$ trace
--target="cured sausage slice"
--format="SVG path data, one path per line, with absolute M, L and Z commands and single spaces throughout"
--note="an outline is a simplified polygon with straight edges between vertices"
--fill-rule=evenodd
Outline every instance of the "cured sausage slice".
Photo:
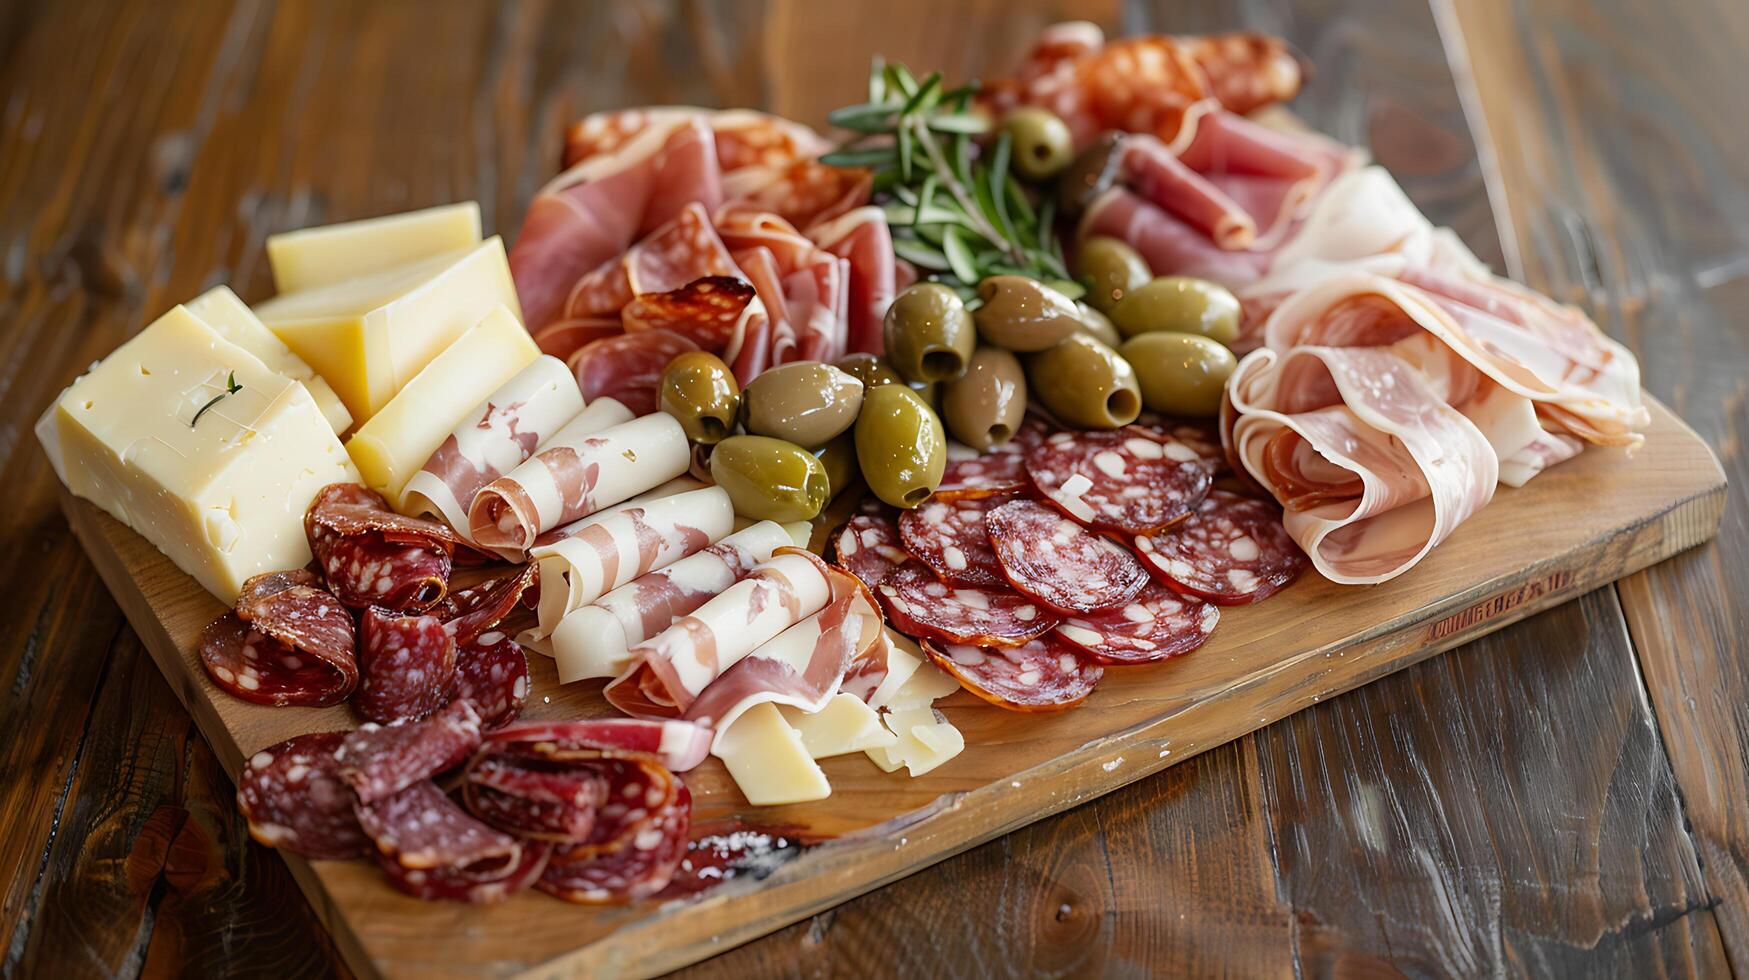
M 890 513 L 881 512 L 874 514 L 858 514 L 851 517 L 834 536 L 834 562 L 860 580 L 871 589 L 875 589 L 897 569 L 912 558 L 904 548 L 899 524 Z
M 912 562 L 894 572 L 876 591 L 893 624 L 903 632 L 918 638 L 935 638 L 958 644 L 1005 646 L 1020 645 L 1045 633 L 1056 626 L 1058 618 L 1042 606 L 1012 590 L 951 586 L 940 581 L 923 564 Z
M 378 853 L 376 861 L 395 888 L 419 899 L 461 901 L 473 904 L 488 904 L 498 902 L 533 885 L 545 869 L 551 847 L 542 841 L 522 840 L 519 859 L 498 869 L 454 869 L 448 868 L 408 869 L 391 857 Z
M 347 735 L 336 754 L 342 778 L 349 784 L 360 801 L 368 804 L 399 792 L 414 783 L 459 765 L 479 746 L 481 738 L 481 720 L 470 703 L 458 700 L 436 715 L 423 721 L 388 726 L 366 725 Z
M 331 484 L 318 493 L 305 517 L 306 534 L 329 586 L 340 601 L 355 608 L 374 605 L 398 611 L 429 608 L 445 596 L 456 538 L 452 530 L 437 522 L 396 514 L 380 494 L 357 484 Z
M 1230 469 L 1217 424 L 1211 421 L 1179 420 L 1145 411 L 1135 424 L 1162 438 L 1175 440 L 1197 455 L 1204 468 L 1217 476 Z
M 1080 657 L 1075 648 L 1050 634 L 1016 647 L 981 647 L 965 645 L 939 645 L 928 642 L 919 644 L 932 661 L 959 680 L 963 688 L 987 702 L 1009 710 L 1028 712 L 1064 710 L 1086 699 L 1103 675 L 1103 668 Z
M 671 360 L 680 354 L 698 350 L 698 345 L 685 337 L 665 329 L 654 328 L 600 339 L 587 343 L 570 357 L 569 363 L 587 401 L 592 402 L 599 398 L 613 398 L 639 417 L 656 411 L 657 388 L 663 371 Z
M 1159 584 L 1150 584 L 1128 604 L 1102 612 L 1068 617 L 1058 626 L 1055 635 L 1079 648 L 1085 656 L 1099 663 L 1114 665 L 1149 663 L 1195 650 L 1208 639 L 1219 619 L 1219 609 L 1195 596 L 1181 595 Z
M 456 645 L 439 618 L 427 615 L 398 616 L 374 607 L 366 610 L 362 620 L 361 681 L 352 703 L 366 719 L 383 724 L 424 718 L 447 702 L 452 692 L 456 667 Z
M 384 799 L 357 807 L 359 823 L 382 855 L 409 869 L 446 869 L 453 873 L 474 873 L 493 875 L 520 862 L 520 842 L 478 821 L 450 799 L 431 780 L 422 780 Z
M 628 902 L 654 895 L 667 886 L 687 850 L 691 813 L 690 790 L 677 782 L 673 800 L 658 808 L 644 831 L 637 834 L 626 846 L 604 855 L 596 855 L 589 846 L 558 849 L 535 887 L 559 898 L 581 904 Z
M 456 654 L 455 695 L 457 701 L 470 703 L 481 719 L 481 726 L 488 731 L 512 723 L 521 713 L 531 690 L 527 656 L 519 643 L 502 632 L 490 631 L 458 645 Z
M 1187 517 L 1207 494 L 1212 480 L 1198 453 L 1174 440 L 1162 438 L 1143 429 L 1128 427 L 1110 432 L 1063 431 L 1052 434 L 1027 453 L 1026 468 L 1035 486 L 1056 506 L 1085 525 L 1130 534 L 1153 533 Z
M 756 299 L 752 283 L 736 276 L 705 276 L 668 292 L 639 294 L 622 310 L 621 317 L 628 334 L 655 329 L 667 330 L 687 338 L 703 350 L 719 354 L 727 347 L 747 309 Z
M 898 524 L 904 547 L 910 554 L 930 567 L 941 579 L 952 584 L 975 586 L 997 586 L 1007 584 L 985 529 L 985 514 L 1006 501 L 1003 497 L 987 496 L 947 500 L 931 498 L 918 507 L 901 515 Z
M 1004 494 L 1025 489 L 1027 480 L 1024 462 L 1026 449 L 1017 435 L 1007 443 L 980 454 L 964 447 L 954 447 L 964 453 L 957 458 L 950 458 L 944 470 L 943 477 L 932 498 L 938 500 L 951 500 Z
M 1260 602 L 1297 578 L 1310 562 L 1282 525 L 1279 510 L 1270 503 L 1223 491 L 1214 491 L 1184 523 L 1164 533 L 1136 538 L 1136 548 L 1153 575 L 1169 587 L 1225 606 Z
M 491 733 L 485 737 L 489 746 L 514 746 L 519 744 L 537 751 L 592 749 L 653 755 L 670 771 L 683 772 L 696 767 L 706 758 L 713 736 L 712 729 L 685 721 L 626 718 L 602 718 L 572 721 L 523 722 Z
M 467 806 L 476 816 L 499 829 L 547 840 L 572 843 L 587 842 L 594 828 L 598 810 L 606 801 L 609 783 L 590 767 L 558 765 L 508 756 L 488 756 L 470 767 L 464 789 Z
M 445 628 L 455 639 L 458 645 L 466 645 L 494 627 L 514 612 L 525 595 L 537 582 L 536 565 L 526 565 L 514 574 L 492 578 L 467 589 L 452 592 L 430 613 L 444 621 Z
M 342 859 L 363 856 L 371 846 L 355 815 L 355 795 L 340 776 L 336 754 L 348 732 L 324 732 L 298 736 L 254 753 L 239 776 L 237 799 L 252 838 L 266 846 L 280 848 L 314 859 Z
M 1148 576 L 1143 566 L 1126 548 L 1088 530 L 1049 507 L 1032 500 L 1015 500 L 1003 504 L 986 514 L 986 524 L 993 549 L 1005 576 L 1017 591 L 1053 609 L 1069 613 L 1082 613 L 1117 607 L 1129 601 L 1147 584 Z
M 343 647 L 312 646 L 308 651 L 296 649 L 251 627 L 229 611 L 203 629 L 199 649 L 202 666 L 214 683 L 234 696 L 255 703 L 277 706 L 326 706 L 344 701 L 358 685 L 359 669 L 350 645 Z M 322 591 L 330 608 L 340 609 L 339 603 Z M 340 614 L 345 620 L 350 635 L 350 617 L 342 610 Z

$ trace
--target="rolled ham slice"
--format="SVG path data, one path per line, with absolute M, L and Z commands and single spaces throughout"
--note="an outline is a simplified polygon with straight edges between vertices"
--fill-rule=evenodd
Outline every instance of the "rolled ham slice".
M 536 639 L 549 636 L 565 615 L 642 576 L 702 550 L 731 533 L 735 514 L 726 492 L 715 486 L 618 506 L 561 530 L 564 535 L 537 545 L 529 556 L 539 563 L 541 586 Z
M 414 514 L 438 514 L 463 537 L 469 536 L 468 508 L 478 490 L 519 466 L 537 451 L 539 444 L 585 410 L 584 402 L 569 368 L 557 358 L 542 355 L 468 413 L 404 488 L 405 510 Z M 630 420 L 631 413 L 608 399 L 591 404 L 602 427 Z
M 608 700 L 625 713 L 638 717 L 682 717 L 705 690 L 739 661 L 769 640 L 825 607 L 832 593 L 824 562 L 802 549 L 784 548 L 756 567 L 744 578 L 656 636 L 631 648 L 632 667 L 604 689 Z
M 469 511 L 470 530 L 476 544 L 511 561 L 522 561 L 539 535 L 587 516 L 687 472 L 689 460 L 688 440 L 676 419 L 662 412 L 603 428 L 580 416 L 555 434 L 536 455 L 477 492 Z
M 676 618 L 690 613 L 746 576 L 757 564 L 769 558 L 777 548 L 790 546 L 793 540 L 783 526 L 766 520 L 730 535 L 696 553 L 644 575 L 563 616 L 550 639 L 561 684 L 592 677 L 616 677 L 630 664 L 630 649 L 664 631 Z

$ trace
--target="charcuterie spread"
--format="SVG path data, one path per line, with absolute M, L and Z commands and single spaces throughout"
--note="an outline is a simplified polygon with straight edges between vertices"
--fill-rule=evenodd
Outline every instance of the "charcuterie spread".
M 898 781 L 950 766 L 970 738 L 935 703 L 960 691 L 1007 712 L 1063 712 L 1099 697 L 1103 678 L 1160 672 L 1311 569 L 1334 584 L 1375 584 L 1407 573 L 1494 497 L 1593 446 L 1636 448 L 1648 423 L 1634 358 L 1581 314 L 1491 273 L 1450 231 L 1433 226 L 1361 151 L 1252 117 L 1300 91 L 1302 65 L 1281 41 L 1261 36 L 1105 38 L 1088 23 L 1049 27 L 1013 74 L 980 88 L 877 62 L 864 101 L 831 113 L 824 133 L 762 112 L 665 107 L 598 112 L 565 129 L 563 169 L 533 196 L 511 248 L 483 232 L 469 203 L 270 236 L 265 248 L 279 294 L 250 308 L 223 286 L 168 311 L 67 387 L 36 429 L 65 486 L 141 534 L 229 608 L 200 635 L 197 660 L 217 692 L 272 710 L 345 705 L 351 728 L 308 732 L 255 753 L 238 776 L 238 803 L 256 841 L 314 859 L 371 859 L 395 889 L 423 899 L 490 903 L 531 888 L 577 904 L 634 902 L 664 892 L 696 849 L 688 771 L 719 764 L 749 806 L 809 804 L 833 793 L 822 759 L 849 755 Z M 551 658 L 555 683 L 599 689 L 602 717 L 522 720 L 538 690 L 528 654 Z

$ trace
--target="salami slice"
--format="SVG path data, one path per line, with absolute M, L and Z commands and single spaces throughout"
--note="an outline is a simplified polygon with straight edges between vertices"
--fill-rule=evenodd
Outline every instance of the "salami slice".
M 480 904 L 496 903 L 533 885 L 545 869 L 551 849 L 545 842 L 526 840 L 520 842 L 519 860 L 495 868 L 453 870 L 449 868 L 408 869 L 392 857 L 378 853 L 377 862 L 393 886 L 402 892 L 424 900 L 446 900 Z
M 1160 437 L 1177 441 L 1196 454 L 1203 466 L 1215 477 L 1229 469 L 1218 426 L 1214 421 L 1179 420 L 1145 411 L 1135 424 Z
M 422 780 L 384 799 L 357 807 L 358 822 L 383 856 L 408 869 L 446 869 L 456 873 L 494 874 L 520 861 L 519 841 L 478 821 L 450 799 L 431 780 Z
M 892 623 L 903 632 L 916 638 L 935 638 L 958 644 L 1014 646 L 1038 637 L 1056 626 L 1058 618 L 1035 602 L 1011 590 L 950 586 L 940 581 L 923 565 L 912 561 L 896 571 L 876 589 Z
M 651 755 L 672 772 L 684 772 L 696 767 L 706 758 L 713 736 L 712 729 L 686 721 L 627 718 L 601 718 L 570 721 L 524 722 L 487 734 L 487 744 L 500 750 L 546 753 L 557 750 L 599 749 L 609 752 L 627 752 Z
M 952 584 L 974 586 L 998 586 L 1007 584 L 985 528 L 985 514 L 1010 498 L 993 496 L 944 500 L 932 498 L 916 508 L 901 514 L 898 524 L 904 547 L 913 556 L 931 568 L 942 580 Z
M 348 732 L 329 732 L 300 735 L 253 754 L 238 779 L 238 805 L 246 819 L 251 837 L 266 846 L 284 849 L 311 859 L 342 859 L 363 856 L 371 846 L 354 813 L 355 796 L 340 776 L 336 754 Z
M 583 904 L 597 904 L 630 902 L 654 895 L 667 886 L 686 853 L 691 819 L 691 791 L 678 782 L 672 800 L 658 809 L 646 828 L 625 847 L 601 856 L 587 846 L 557 849 L 536 887 L 563 900 Z
M 751 283 L 736 276 L 705 276 L 668 292 L 643 294 L 636 297 L 621 312 L 627 334 L 654 329 L 663 329 L 684 336 L 703 350 L 720 353 L 727 347 L 738 322 L 755 299 L 755 290 Z
M 699 349 L 697 345 L 685 337 L 665 329 L 649 329 L 644 331 L 596 340 L 579 349 L 570 359 L 570 364 L 586 399 L 611 398 L 621 403 L 635 415 L 645 415 L 656 411 L 656 393 L 661 374 L 671 360 L 680 354 Z
M 452 592 L 430 613 L 444 621 L 445 627 L 459 645 L 465 645 L 497 625 L 517 610 L 519 603 L 536 584 L 538 567 L 530 563 L 513 574 L 492 578 L 467 589 Z
M 1017 591 L 1053 609 L 1069 613 L 1084 613 L 1121 606 L 1138 594 L 1148 581 L 1148 574 L 1140 562 L 1125 547 L 1088 530 L 1049 507 L 1032 500 L 1015 500 L 1003 504 L 986 514 L 986 524 L 995 554 L 1007 579 Z
M 1202 645 L 1212 633 L 1219 618 L 1219 608 L 1193 596 L 1181 595 L 1159 584 L 1150 583 L 1133 600 L 1120 607 L 1097 613 L 1066 617 L 1054 635 L 1078 647 L 1085 656 L 1099 663 L 1117 665 L 1148 663 L 1189 652 Z
M 875 589 L 897 569 L 912 558 L 904 549 L 900 529 L 896 520 L 888 513 L 858 514 L 851 517 L 834 536 L 834 563 L 854 575 L 871 589 Z
M 251 627 L 229 611 L 203 629 L 198 649 L 203 667 L 214 684 L 242 700 L 275 706 L 325 706 L 342 702 L 356 689 L 359 679 L 359 669 L 351 649 L 314 648 L 310 653 L 295 649 Z M 340 605 L 330 596 L 327 604 L 338 610 Z M 350 617 L 341 612 L 350 632 Z
M 598 810 L 608 801 L 609 781 L 592 765 L 575 765 L 505 754 L 486 754 L 470 765 L 463 788 L 468 808 L 484 821 L 503 830 L 538 838 L 571 843 L 584 843 L 591 838 Z
M 470 812 L 484 822 L 498 829 L 526 838 L 555 842 L 577 843 L 587 839 L 594 827 L 598 803 L 581 806 L 554 801 L 528 798 L 470 783 L 465 786 L 466 802 Z
M 238 599 L 236 614 L 256 632 L 276 640 L 295 653 L 263 658 L 254 665 L 259 671 L 271 674 L 277 666 L 307 678 L 327 671 L 332 677 L 331 684 L 306 686 L 285 676 L 280 678 L 281 689 L 288 693 L 301 689 L 306 693 L 286 703 L 325 705 L 344 700 L 356 686 L 358 675 L 355 631 L 350 613 L 327 590 L 320 588 L 320 579 L 306 568 L 255 576 L 245 582 Z
M 1025 489 L 1028 483 L 1024 462 L 1026 449 L 1017 438 L 981 454 L 959 445 L 950 446 L 949 458 L 941 481 L 931 498 L 937 500 L 953 500 L 1005 494 Z
M 1154 576 L 1169 587 L 1225 606 L 1260 602 L 1297 578 L 1307 566 L 1309 561 L 1282 525 L 1279 510 L 1270 503 L 1219 490 L 1211 492 L 1195 513 L 1182 524 L 1164 533 L 1136 537 L 1136 548 Z
M 367 609 L 362 620 L 361 681 L 352 703 L 366 719 L 384 724 L 426 717 L 447 702 L 452 692 L 457 660 L 456 645 L 439 618 L 427 615 L 398 616 L 374 607 Z
M 1212 478 L 1196 452 L 1182 444 L 1133 427 L 1107 432 L 1057 431 L 1027 453 L 1026 467 L 1033 484 L 1056 506 L 1085 525 L 1130 534 L 1153 533 L 1187 517 L 1208 493 Z
M 938 645 L 926 641 L 920 645 L 932 661 L 960 681 L 962 687 L 991 704 L 1013 711 L 1032 712 L 1063 710 L 1085 701 L 1103 675 L 1103 668 L 1080 657 L 1075 648 L 1050 634 L 1017 647 L 982 647 L 963 645 Z
M 329 586 L 340 601 L 355 608 L 375 605 L 398 611 L 425 609 L 439 602 L 445 595 L 457 538 L 452 530 L 437 522 L 396 514 L 381 495 L 358 484 L 332 484 L 319 492 L 305 517 L 306 533 Z
M 336 755 L 341 774 L 361 802 L 369 804 L 404 790 L 413 784 L 461 764 L 481 742 L 481 720 L 470 703 L 458 700 L 427 720 L 388 726 L 366 725 L 347 735 Z
M 458 701 L 470 703 L 479 715 L 482 727 L 487 730 L 497 729 L 514 721 L 521 713 L 529 695 L 530 682 L 527 658 L 520 644 L 502 632 L 490 631 L 457 646 L 454 695 Z

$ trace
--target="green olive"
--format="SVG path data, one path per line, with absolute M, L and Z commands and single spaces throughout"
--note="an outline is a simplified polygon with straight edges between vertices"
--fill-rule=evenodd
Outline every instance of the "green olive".
M 908 387 L 885 385 L 867 391 L 855 428 L 856 451 L 863 478 L 875 495 L 890 505 L 906 509 L 916 507 L 929 497 L 942 480 L 945 464 L 945 437 L 939 417 Z
M 694 351 L 682 354 L 670 361 L 662 374 L 658 388 L 660 409 L 678 420 L 689 439 L 698 444 L 708 445 L 720 442 L 734 431 L 742 396 L 732 371 L 719 357 L 707 352 Z
M 743 425 L 749 433 L 784 439 L 810 449 L 819 447 L 851 427 L 861 406 L 864 388 L 862 382 L 836 367 L 816 362 L 794 362 L 767 370 L 749 383 L 743 395 Z
M 975 449 L 987 450 L 1006 442 L 1019 429 L 1027 403 L 1027 386 L 1021 365 L 1012 353 L 999 347 L 980 346 L 973 356 L 965 376 L 943 385 L 941 415 L 945 426 L 955 439 Z
M 1188 277 L 1170 276 L 1154 279 L 1131 292 L 1107 311 L 1113 322 L 1126 337 L 1157 331 L 1199 334 L 1223 344 L 1230 344 L 1238 337 L 1242 306 L 1231 291 L 1213 282 Z
M 984 342 L 1016 352 L 1027 353 L 1047 349 L 1083 327 L 1075 303 L 1058 291 L 1034 279 L 1018 275 L 999 275 L 985 278 L 978 286 L 982 304 L 974 315 L 979 336 Z
M 803 448 L 783 440 L 754 435 L 740 435 L 724 439 L 711 451 L 710 472 L 715 483 L 726 490 L 737 514 L 753 520 L 771 520 L 783 523 L 813 519 L 822 510 L 828 499 L 830 488 L 828 475 L 820 460 Z
M 853 432 L 847 431 L 815 450 L 814 454 L 821 462 L 827 475 L 829 487 L 828 500 L 834 499 L 858 479 L 860 473 L 856 452 Z
M 1009 111 L 1002 119 L 1002 128 L 1011 138 L 1012 165 L 1019 174 L 1033 181 L 1043 181 L 1054 177 L 1068 167 L 1074 158 L 1072 135 L 1063 120 L 1048 110 L 1034 106 L 1022 106 Z
M 1134 368 L 1146 407 L 1152 411 L 1184 418 L 1207 418 L 1219 414 L 1223 389 L 1237 362 L 1229 349 L 1211 339 L 1200 335 L 1170 332 L 1151 332 L 1132 337 L 1119 350 Z
M 916 382 L 908 383 L 907 387 L 915 394 L 929 407 L 933 410 L 939 410 L 941 388 L 943 383 L 934 381 L 925 383 Z
M 1090 146 L 1079 154 L 1057 181 L 1058 212 L 1063 216 L 1071 218 L 1079 216 L 1092 201 L 1116 183 L 1120 175 L 1124 134 L 1107 130 Z
M 1077 251 L 1074 272 L 1088 288 L 1087 301 L 1096 308 L 1107 313 L 1127 295 L 1148 283 L 1152 277 L 1148 265 L 1136 250 L 1120 239 L 1111 236 L 1095 235 L 1082 242 Z
M 868 353 L 855 353 L 846 356 L 837 361 L 835 366 L 863 383 L 866 389 L 883 384 L 894 383 L 904 383 L 904 379 L 880 356 Z
M 890 365 L 906 380 L 926 383 L 960 377 L 975 347 L 976 335 L 973 319 L 959 296 L 951 288 L 939 283 L 920 283 L 909 287 L 897 296 L 887 312 L 884 325 L 885 355 Z
M 1085 333 L 1077 333 L 1051 349 L 1029 356 L 1026 367 L 1031 391 L 1044 407 L 1066 424 L 1085 429 L 1114 429 L 1133 422 L 1141 411 L 1141 398 L 1135 371 L 1116 351 Z
M 1082 330 L 1109 346 L 1115 347 L 1121 343 L 1123 338 L 1111 321 L 1105 314 L 1084 302 L 1078 302 L 1077 306 L 1082 324 Z

